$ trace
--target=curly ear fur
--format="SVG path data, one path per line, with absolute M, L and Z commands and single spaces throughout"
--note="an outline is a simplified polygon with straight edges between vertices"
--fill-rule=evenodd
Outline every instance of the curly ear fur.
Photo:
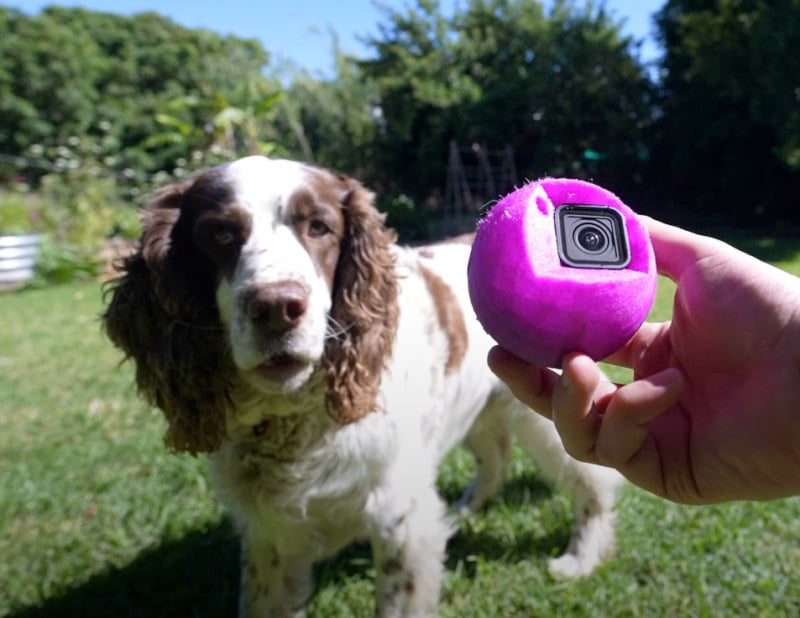
M 138 251 L 119 266 L 121 276 L 108 284 L 105 294 L 111 299 L 102 318 L 109 338 L 135 362 L 137 387 L 144 398 L 164 412 L 168 422 L 165 443 L 173 450 L 193 453 L 213 451 L 219 447 L 225 434 L 225 417 L 231 405 L 227 395 L 232 364 L 214 300 L 213 268 L 197 253 L 189 239 L 176 242 L 176 238 L 190 233 L 189 224 L 181 224 L 180 205 L 191 183 L 169 186 L 159 194 L 143 218 L 144 229 Z
M 375 410 L 381 375 L 389 359 L 398 321 L 398 286 L 390 246 L 396 239 L 395 234 L 384 226 L 385 217 L 373 207 L 373 194 L 351 180 L 351 189 L 343 204 L 346 228 L 335 277 L 331 318 L 345 331 L 341 337 L 329 339 L 326 347 L 325 364 L 327 379 L 327 401 L 329 410 L 339 423 L 352 422 Z

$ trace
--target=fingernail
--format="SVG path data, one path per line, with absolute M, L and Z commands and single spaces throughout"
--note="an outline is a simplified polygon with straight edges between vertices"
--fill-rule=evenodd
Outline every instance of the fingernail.
M 560 385 L 564 388 L 571 388 L 573 384 L 572 379 L 568 375 L 567 366 L 571 363 L 573 358 L 575 357 L 576 353 L 568 353 L 563 357 L 562 361 L 561 370 Z

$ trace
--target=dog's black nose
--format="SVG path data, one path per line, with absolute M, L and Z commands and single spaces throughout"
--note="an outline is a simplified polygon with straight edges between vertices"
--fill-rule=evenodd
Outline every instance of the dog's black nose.
M 301 284 L 291 281 L 281 281 L 255 287 L 246 294 L 244 304 L 246 315 L 261 328 L 271 333 L 283 333 L 297 326 L 308 308 L 308 292 Z

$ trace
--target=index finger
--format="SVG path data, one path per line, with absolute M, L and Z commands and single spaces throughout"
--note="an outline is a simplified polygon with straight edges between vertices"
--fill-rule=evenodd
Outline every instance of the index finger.
M 697 263 L 700 259 L 719 252 L 724 243 L 715 239 L 690 232 L 681 228 L 664 223 L 642 215 L 641 220 L 649 234 L 655 255 L 657 268 L 660 274 L 664 275 L 677 282 L 682 272 L 687 268 Z

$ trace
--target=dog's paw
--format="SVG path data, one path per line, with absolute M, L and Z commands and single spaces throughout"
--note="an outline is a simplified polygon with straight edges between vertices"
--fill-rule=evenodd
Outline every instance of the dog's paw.
M 548 564 L 548 570 L 551 576 L 556 579 L 576 579 L 590 574 L 597 565 L 592 565 L 580 560 L 577 556 L 567 553 L 557 558 L 551 559 Z

